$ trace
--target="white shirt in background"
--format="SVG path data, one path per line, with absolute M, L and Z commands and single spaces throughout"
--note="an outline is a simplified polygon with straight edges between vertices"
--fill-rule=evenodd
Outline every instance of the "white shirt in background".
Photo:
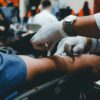
M 56 17 L 51 13 L 47 10 L 42 10 L 41 12 L 33 17 L 30 17 L 28 21 L 28 24 L 37 24 L 42 26 L 47 24 L 50 23 L 54 23 L 58 21 Z

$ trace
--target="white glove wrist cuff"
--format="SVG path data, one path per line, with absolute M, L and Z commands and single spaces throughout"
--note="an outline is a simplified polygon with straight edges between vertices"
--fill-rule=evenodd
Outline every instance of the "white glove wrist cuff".
M 61 21 L 59 21 L 59 26 L 58 26 L 60 34 L 61 34 L 63 38 L 67 36 L 68 35 L 64 32 L 63 27 L 63 20 Z
M 94 17 L 97 25 L 100 31 L 100 13 L 96 13 L 95 15 L 94 13 Z
M 75 36 L 78 37 L 81 42 L 82 40 L 81 44 L 82 43 L 86 44 L 87 42 L 87 38 L 82 36 Z
M 89 52 L 91 53 L 95 52 L 97 43 L 97 40 L 93 38 L 92 39 L 92 44 Z

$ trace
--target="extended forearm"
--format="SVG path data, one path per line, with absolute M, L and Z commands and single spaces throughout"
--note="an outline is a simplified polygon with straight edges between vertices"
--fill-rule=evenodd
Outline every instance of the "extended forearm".
M 98 27 L 97 26 L 96 20 L 94 16 L 92 15 L 88 16 L 80 17 L 77 17 L 77 19 L 73 24 L 73 30 L 76 34 L 77 35 L 89 37 L 93 37 L 98 38 L 96 37 L 100 38 L 100 31 Z M 64 25 L 63 28 L 64 26 L 64 31 L 67 29 L 67 27 L 66 29 Z M 70 35 L 70 34 L 69 33 L 69 35 Z
M 57 56 L 53 57 L 45 58 L 36 59 L 26 56 L 20 56 L 24 61 L 26 63 L 27 71 L 27 75 L 26 79 L 29 80 L 36 76 L 37 75 L 41 74 L 42 73 L 53 71 L 61 70 L 64 68 L 62 67 L 66 65 L 66 64 L 64 60 L 60 57 L 55 57 Z
M 87 69 L 95 70 L 96 73 L 100 75 L 100 57 L 95 55 L 85 54 L 84 55 L 80 55 L 82 56 L 75 57 L 75 61 L 73 62 L 72 62 L 70 57 L 65 57 L 68 58 L 66 60 L 67 62 L 67 70 L 71 72 L 76 72 L 80 70 Z M 71 61 L 69 61 L 67 60 L 68 59 Z
M 96 37 L 100 38 L 100 31 L 97 26 L 96 23 L 94 16 L 90 15 L 92 16 L 78 17 L 76 21 L 73 25 L 73 27 L 77 35 L 80 35 L 88 37 L 94 37 L 98 38 Z
M 73 59 L 70 57 L 66 56 L 60 57 L 62 56 L 56 56 L 47 58 L 35 59 L 34 59 L 30 57 L 25 56 L 21 56 L 21 58 L 25 61 L 27 68 L 27 80 L 29 80 L 36 76 L 37 75 L 41 74 L 42 73 L 53 71 L 56 71 L 69 72 L 73 73 L 78 71 L 81 70 L 89 68 L 95 70 L 97 71 L 95 72 L 99 72 L 100 70 L 99 65 L 100 67 L 100 58 L 99 56 L 91 55 L 82 55 L 78 57 L 75 57 L 75 61 L 73 63 Z

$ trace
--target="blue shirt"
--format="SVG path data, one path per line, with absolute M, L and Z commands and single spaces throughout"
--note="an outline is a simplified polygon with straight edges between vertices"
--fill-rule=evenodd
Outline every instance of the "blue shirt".
M 26 65 L 23 60 L 19 57 L 15 55 L 11 55 L 0 53 L 0 95 L 6 92 L 17 85 L 18 85 L 25 81 L 26 79 Z

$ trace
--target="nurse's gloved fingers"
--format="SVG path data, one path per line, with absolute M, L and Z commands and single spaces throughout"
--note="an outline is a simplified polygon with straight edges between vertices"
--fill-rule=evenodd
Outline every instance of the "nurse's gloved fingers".
M 82 45 L 78 45 L 73 48 L 73 53 L 76 54 L 82 54 L 84 50 L 84 47 Z
M 38 39 L 35 34 L 31 39 L 31 41 L 30 39 L 31 43 L 33 43 L 34 44 L 38 42 Z
M 55 54 L 56 55 L 62 55 L 63 52 L 64 54 L 64 49 L 65 51 L 64 46 L 63 44 L 60 48 L 58 48 Z
M 73 53 L 73 49 L 72 51 L 73 47 L 74 46 L 67 44 L 66 43 L 64 47 L 66 54 L 70 54 Z

